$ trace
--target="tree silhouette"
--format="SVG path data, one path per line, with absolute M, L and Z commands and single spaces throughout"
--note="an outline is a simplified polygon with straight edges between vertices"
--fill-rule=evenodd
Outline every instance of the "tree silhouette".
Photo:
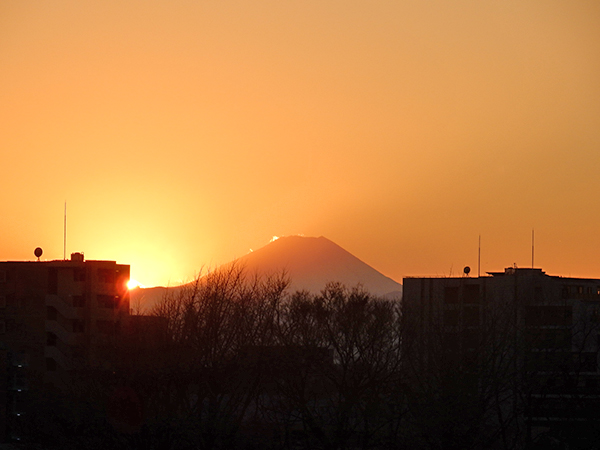
M 296 292 L 288 302 L 283 303 L 279 324 L 279 340 L 287 355 L 287 367 L 278 381 L 277 398 L 289 417 L 288 426 L 295 426 L 301 438 L 296 444 L 302 444 L 309 448 L 339 449 L 348 448 L 367 448 L 389 441 L 398 409 L 396 395 L 400 357 L 399 310 L 394 302 L 377 298 L 358 287 L 350 290 L 338 283 L 331 283 L 318 296 L 303 292 Z

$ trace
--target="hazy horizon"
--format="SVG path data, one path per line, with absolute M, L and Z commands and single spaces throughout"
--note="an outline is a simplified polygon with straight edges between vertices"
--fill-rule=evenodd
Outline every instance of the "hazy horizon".
M 600 238 L 595 228 L 600 212 L 593 202 L 600 189 L 600 67 L 600 3 L 593 1 L 382 1 L 376 2 L 340 1 L 119 2 L 57 1 L 37 3 L 8 0 L 0 4 L 0 127 L 3 163 L 0 260 L 34 260 L 33 249 L 43 247 L 45 259 L 63 258 L 63 207 L 68 204 L 67 253 L 84 252 L 87 259 L 108 259 L 131 265 L 131 276 L 147 287 L 189 280 L 203 267 L 216 267 L 267 244 L 273 235 L 325 236 L 383 274 L 400 282 L 404 276 L 461 274 L 463 266 L 477 267 L 478 239 L 481 235 L 481 272 L 531 264 L 531 229 L 535 229 L 535 265 L 554 275 L 600 278 Z

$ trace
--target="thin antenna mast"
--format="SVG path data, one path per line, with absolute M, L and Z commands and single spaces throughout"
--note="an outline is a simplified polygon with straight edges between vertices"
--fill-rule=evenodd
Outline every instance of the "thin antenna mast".
M 479 235 L 478 255 L 478 277 L 480 277 L 480 271 L 481 253 L 481 235 Z
M 534 267 L 534 248 L 535 244 L 534 237 L 534 230 L 532 227 L 532 270 Z
M 66 202 L 65 200 L 64 209 L 64 228 L 63 247 L 63 260 L 66 260 L 66 246 L 67 226 L 67 209 Z

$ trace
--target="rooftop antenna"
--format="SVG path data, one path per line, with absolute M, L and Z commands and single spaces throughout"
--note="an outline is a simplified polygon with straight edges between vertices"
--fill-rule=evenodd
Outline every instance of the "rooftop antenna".
M 480 271 L 481 253 L 481 235 L 479 235 L 478 253 L 478 277 L 480 277 Z
M 67 226 L 67 207 L 66 202 L 65 200 L 64 207 L 64 227 L 63 246 L 63 260 L 66 260 L 66 246 Z
M 534 230 L 532 227 L 532 264 L 532 270 L 534 267 L 534 242 L 535 244 L 534 237 Z

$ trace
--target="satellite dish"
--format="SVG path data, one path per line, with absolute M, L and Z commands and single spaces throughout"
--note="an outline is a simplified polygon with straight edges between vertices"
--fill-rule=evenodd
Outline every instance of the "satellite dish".
M 469 266 L 465 266 L 463 270 L 465 275 L 468 276 L 469 276 L 470 270 L 471 270 Z
M 43 252 L 42 248 L 38 247 L 34 250 L 34 254 L 38 259 L 39 262 L 39 258 L 42 256 Z

